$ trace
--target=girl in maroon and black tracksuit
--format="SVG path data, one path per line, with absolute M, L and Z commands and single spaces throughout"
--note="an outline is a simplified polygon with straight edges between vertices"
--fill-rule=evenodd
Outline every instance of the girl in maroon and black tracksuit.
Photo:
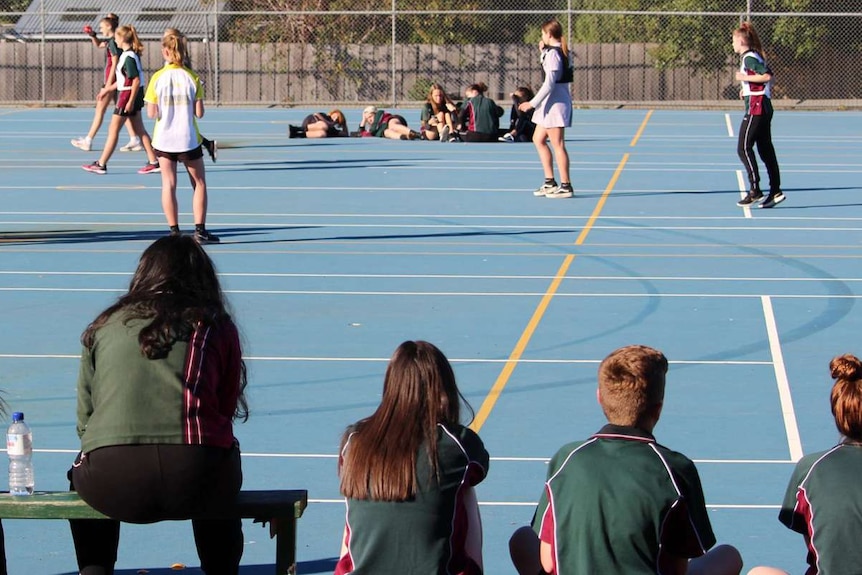
M 771 95 L 773 75 L 766 63 L 760 41 L 752 25 L 746 22 L 733 32 L 733 46 L 734 52 L 741 55 L 740 69 L 734 78 L 742 83 L 740 95 L 746 102 L 746 111 L 740 128 L 737 152 L 746 169 L 750 187 L 747 196 L 739 201 L 738 205 L 744 207 L 760 202 L 760 208 L 771 208 L 785 200 L 785 196 L 780 188 L 780 173 L 771 135 L 771 122 L 773 114 Z M 769 193 L 766 197 L 761 190 L 757 162 L 753 152 L 755 144 L 769 176 Z

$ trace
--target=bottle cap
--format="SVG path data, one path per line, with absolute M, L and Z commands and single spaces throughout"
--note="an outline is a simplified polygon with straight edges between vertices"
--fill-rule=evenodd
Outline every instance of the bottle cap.
M 14 412 L 12 415 L 12 421 L 14 422 L 23 421 L 24 419 L 24 413 L 22 412 Z

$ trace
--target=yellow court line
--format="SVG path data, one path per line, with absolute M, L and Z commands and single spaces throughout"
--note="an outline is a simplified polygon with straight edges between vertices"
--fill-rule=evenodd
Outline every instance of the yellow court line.
M 485 399 L 470 427 L 474 431 L 478 432 L 486 421 L 519 361 L 536 328 L 540 322 L 551 300 L 555 295 L 571 264 L 575 258 L 575 254 L 569 254 L 564 259 L 547 290 L 543 296 L 532 316 L 505 364 L 500 374 Z M 625 153 L 591 215 L 574 244 L 582 245 L 602 210 L 608 197 L 615 186 L 629 158 L 629 154 Z M 640 133 L 645 125 L 645 121 L 639 131 Z
M 638 130 L 630 143 L 630 147 L 634 147 L 637 143 L 640 137 L 645 129 L 648 122 L 651 117 L 653 110 L 649 110 L 647 113 Z

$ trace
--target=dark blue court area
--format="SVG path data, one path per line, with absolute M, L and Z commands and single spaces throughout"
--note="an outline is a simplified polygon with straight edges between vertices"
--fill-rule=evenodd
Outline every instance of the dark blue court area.
M 486 574 L 513 574 L 506 543 L 513 529 L 530 521 L 550 457 L 561 444 L 596 432 L 604 420 L 595 398 L 597 365 L 614 348 L 639 342 L 662 350 L 671 362 L 664 413 L 655 433 L 660 441 L 697 462 L 716 536 L 740 549 L 748 567 L 767 563 L 801 574 L 806 563 L 804 542 L 777 522 L 778 509 L 795 459 L 839 441 L 829 408 L 829 359 L 844 352 L 862 354 L 862 261 L 862 113 L 777 111 L 772 127 L 787 200 L 772 210 L 735 206 L 747 187 L 735 147 L 741 111 L 576 110 L 568 138 L 575 198 L 539 199 L 530 193 L 543 182 L 541 169 L 532 144 L 474 144 L 368 139 L 287 139 L 287 128 L 315 109 L 211 109 L 199 125 L 221 148 L 217 164 L 205 160 L 210 199 L 208 226 L 223 242 L 206 248 L 217 264 L 244 340 L 249 375 L 250 420 L 235 429 L 242 446 L 245 489 L 308 488 L 310 503 L 299 525 L 299 573 L 331 573 L 340 548 L 345 509 L 338 490 L 336 449 L 345 426 L 371 413 L 379 401 L 386 361 L 403 339 L 425 339 L 439 346 L 453 363 L 460 386 L 477 415 L 474 424 L 492 456 L 488 479 L 477 488 L 483 519 Z M 79 445 L 75 431 L 76 381 L 81 331 L 124 290 L 142 249 L 167 231 L 160 203 L 160 175 L 137 175 L 145 154 L 115 152 L 103 177 L 79 168 L 99 157 L 69 145 L 89 127 L 92 109 L 0 109 L 0 386 L 12 410 L 24 411 L 34 433 L 37 490 L 67 490 L 66 472 Z M 199 571 L 189 522 L 123 527 L 118 573 Z M 69 574 L 77 572 L 68 524 L 62 521 L 4 520 L 10 573 Z M 275 545 L 265 528 L 246 523 L 242 575 L 272 573 Z M 191 191 L 181 172 L 179 198 L 183 229 L 191 232 Z M 359 124 L 360 109 L 345 110 L 352 130 Z M 401 110 L 412 126 L 418 126 L 419 110 Z M 93 146 L 104 144 L 105 126 Z

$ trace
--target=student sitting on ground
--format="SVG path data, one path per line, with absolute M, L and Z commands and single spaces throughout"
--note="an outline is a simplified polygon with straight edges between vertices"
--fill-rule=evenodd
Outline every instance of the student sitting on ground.
M 421 113 L 421 131 L 423 139 L 447 142 L 454 137 L 455 125 L 457 121 L 457 107 L 445 92 L 442 86 L 435 83 L 430 87 L 428 97 Z
M 406 119 L 399 115 L 393 115 L 383 110 L 379 110 L 374 106 L 368 106 L 363 111 L 363 118 L 359 128 L 359 135 L 362 137 L 383 137 L 391 139 L 412 140 L 419 139 L 421 134 L 408 128 Z
M 688 458 L 657 443 L 652 432 L 661 415 L 668 364 L 663 353 L 645 346 L 627 346 L 611 353 L 599 366 L 597 398 L 609 423 L 589 439 L 564 445 L 551 460 L 545 485 L 531 526 L 518 529 L 510 540 L 511 557 L 519 575 L 561 574 L 679 575 L 699 573 L 720 574 L 738 574 L 743 565 L 736 548 L 724 545 L 708 551 L 715 543 L 697 470 Z
M 395 351 L 386 370 L 380 404 L 373 414 L 348 427 L 343 436 L 339 468 L 341 493 L 346 497 L 347 511 L 342 550 L 334 575 L 357 574 L 428 574 L 481 575 L 481 525 L 473 487 L 484 479 L 488 471 L 489 455 L 477 434 L 460 423 L 462 402 L 470 409 L 458 390 L 452 368 L 444 354 L 432 344 L 422 341 L 404 341 Z
M 778 520 L 790 529 L 803 535 L 807 549 L 808 575 L 842 575 L 862 573 L 862 548 L 859 543 L 862 532 L 862 489 L 859 479 L 862 474 L 862 360 L 852 355 L 846 354 L 832 359 L 829 368 L 834 382 L 830 399 L 835 424 L 842 437 L 839 444 L 827 450 L 805 455 L 797 464 L 790 480 Z M 749 571 L 749 575 L 787 575 L 784 571 L 769 567 L 757 567 Z
M 301 126 L 289 125 L 289 138 L 315 138 L 338 137 L 348 137 L 349 135 L 347 124 L 344 114 L 338 109 L 334 109 L 328 113 L 317 113 L 306 116 L 302 122 Z
M 460 114 L 459 137 L 466 142 L 496 142 L 498 138 L 499 126 L 499 119 L 505 111 L 491 99 L 483 95 L 489 88 L 482 82 L 476 84 L 472 84 L 466 88 L 465 93 L 466 100 Z
M 498 139 L 503 142 L 532 142 L 533 135 L 535 131 L 535 125 L 532 121 L 533 109 L 526 111 L 518 110 L 521 103 L 530 101 L 534 96 L 533 91 L 528 87 L 518 87 L 511 95 L 513 104 L 510 111 L 510 122 L 509 129 Z

